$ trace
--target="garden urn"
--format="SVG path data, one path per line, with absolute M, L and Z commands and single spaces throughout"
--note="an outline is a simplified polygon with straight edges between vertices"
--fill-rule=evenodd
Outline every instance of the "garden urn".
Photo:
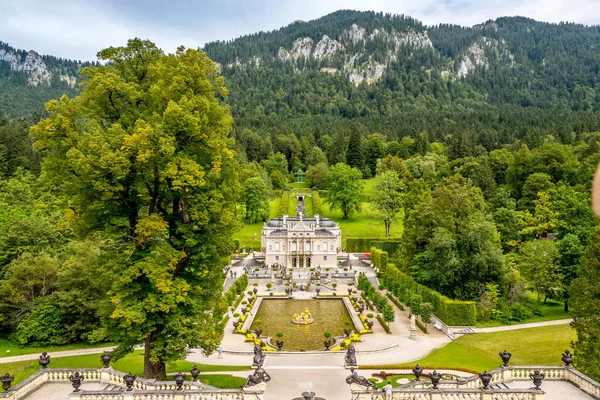
M 40 364 L 42 368 L 46 368 L 50 362 L 50 355 L 46 352 L 45 351 L 40 355 L 39 360 L 39 364 Z
M 102 362 L 103 362 L 104 368 L 108 368 L 111 360 L 112 358 L 112 354 L 109 352 L 107 351 L 103 353 L 100 358 L 101 358 Z
M 505 350 L 501 353 L 499 353 L 499 355 L 501 358 L 503 362 L 503 366 L 505 367 L 508 366 L 508 363 L 512 355 L 512 354 Z
M 8 391 L 14 379 L 14 376 L 9 375 L 9 373 L 5 373 L 5 375 L 1 376 L 0 377 L 0 382 L 2 383 L 2 387 L 4 391 Z
M 438 385 L 442 377 L 442 375 L 436 371 L 434 369 L 434 372 L 429 375 L 429 377 L 433 386 L 433 389 L 438 389 Z
M 324 342 L 325 350 L 329 350 L 331 345 L 331 341 L 329 340 L 325 340 Z
M 183 386 L 186 376 L 186 375 L 180 372 L 174 375 L 174 380 L 177 387 L 177 391 L 179 391 L 183 390 Z
M 132 391 L 134 383 L 137 378 L 137 376 L 133 375 L 130 372 L 123 377 L 123 379 L 127 387 L 127 391 Z
M 278 351 L 282 351 L 282 350 L 284 343 L 283 341 L 279 340 L 278 341 L 277 339 L 276 344 L 278 348 Z
M 316 394 L 313 392 L 309 390 L 306 390 L 308 391 L 302 393 L 303 399 L 304 400 L 312 400 L 314 399 Z
M 540 387 L 545 376 L 546 375 L 537 370 L 535 370 L 534 373 L 530 374 L 531 379 L 532 379 L 535 386 L 534 390 L 540 390 Z
M 196 365 L 194 365 L 190 372 L 191 375 L 193 379 L 193 382 L 196 382 L 198 377 L 200 373 L 200 371 Z
M 421 367 L 417 364 L 412 370 L 412 371 L 415 376 L 417 381 L 421 380 L 419 379 L 423 371 Z
M 573 361 L 573 357 L 572 352 L 571 354 L 569 350 L 565 350 L 565 351 L 562 355 L 562 360 L 567 368 L 568 368 Z
M 71 382 L 74 389 L 74 392 L 79 392 L 79 387 L 81 386 L 83 379 L 84 381 L 84 376 L 77 371 L 77 372 L 69 377 L 69 379 Z
M 258 291 L 258 289 L 257 288 L 253 288 L 253 293 L 256 295 Z
M 485 390 L 489 389 L 489 385 L 491 380 L 492 380 L 492 375 L 486 371 L 482 372 L 484 373 L 479 374 L 480 379 L 482 383 L 483 389 Z

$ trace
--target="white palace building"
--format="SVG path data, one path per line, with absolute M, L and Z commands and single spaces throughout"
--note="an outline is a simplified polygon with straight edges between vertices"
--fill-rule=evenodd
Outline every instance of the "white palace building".
M 341 250 L 341 231 L 339 225 L 327 218 L 320 218 L 318 214 L 313 218 L 303 218 L 300 212 L 298 217 L 289 218 L 286 214 L 281 218 L 274 218 L 264 224 L 262 232 L 262 252 L 265 256 L 265 263 L 270 266 L 274 264 L 282 264 L 287 267 L 297 268 L 324 267 L 337 267 L 337 255 Z

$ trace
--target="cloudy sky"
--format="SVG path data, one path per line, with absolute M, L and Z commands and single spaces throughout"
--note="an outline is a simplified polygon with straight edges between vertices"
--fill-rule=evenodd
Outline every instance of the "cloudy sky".
M 591 25 L 600 25 L 600 0 L 367 0 L 135 0 L 0 0 L 0 40 L 20 49 L 34 49 L 40 53 L 81 60 L 96 60 L 95 55 L 98 50 L 111 45 L 123 45 L 128 38 L 137 37 L 150 39 L 165 50 L 172 52 L 180 45 L 196 48 L 210 41 L 231 39 L 245 34 L 263 30 L 273 30 L 297 20 L 311 20 L 340 9 L 370 10 L 406 14 L 421 20 L 426 24 L 451 23 L 469 26 L 502 16 L 521 15 L 548 22 L 570 21 Z

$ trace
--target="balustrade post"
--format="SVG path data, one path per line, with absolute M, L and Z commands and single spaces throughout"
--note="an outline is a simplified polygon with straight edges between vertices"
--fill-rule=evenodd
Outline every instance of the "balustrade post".
M 501 374 L 502 380 L 505 382 L 514 380 L 513 379 L 513 368 L 509 366 L 506 367 L 502 368 L 501 369 Z
M 430 399 L 433 400 L 442 400 L 442 391 L 438 390 L 430 392 Z
M 81 391 L 77 392 L 71 392 L 69 395 L 69 399 L 80 399 L 81 397 Z
M 544 400 L 544 395 L 546 394 L 542 391 L 534 391 L 533 394 L 533 400 Z
M 491 391 L 483 391 L 482 389 L 480 399 L 483 400 L 492 400 L 493 398 L 492 396 L 493 392 Z
M 186 396 L 182 393 L 175 393 L 174 396 L 173 400 L 184 400 L 184 396 Z

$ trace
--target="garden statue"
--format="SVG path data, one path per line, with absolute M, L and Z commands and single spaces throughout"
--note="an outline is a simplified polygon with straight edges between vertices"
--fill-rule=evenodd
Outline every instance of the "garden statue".
M 190 373 L 193 379 L 192 381 L 195 382 L 197 382 L 197 379 L 200 373 L 200 371 L 196 365 L 195 364 L 190 372 Z
M 357 362 L 355 353 L 355 349 L 353 345 L 351 344 L 349 345 L 348 346 L 347 351 L 345 357 L 345 365 L 348 366 L 357 366 Z
M 309 390 L 307 391 L 302 393 L 303 399 L 304 400 L 314 400 L 316 393 Z
M 370 330 L 374 329 L 373 328 L 374 323 L 370 320 L 369 321 L 368 319 L 367 324 Z
M 249 375 L 245 384 L 244 387 L 251 387 L 264 382 L 266 383 L 270 381 L 271 379 L 270 375 L 260 366 L 260 367 L 256 369 L 252 375 Z
M 419 364 L 415 364 L 417 365 L 412 369 L 413 374 L 414 374 L 416 379 L 414 380 L 419 381 L 420 379 L 420 377 L 423 371 L 422 367 L 419 366 Z
M 508 365 L 508 363 L 512 355 L 512 354 L 504 350 L 504 352 L 500 353 L 499 354 L 503 362 L 503 367 L 509 366 Z
M 123 380 L 125 383 L 127 387 L 126 391 L 132 391 L 134 383 L 137 378 L 137 376 L 133 375 L 130 373 L 129 373 L 124 376 L 123 375 Z
M 292 318 L 292 322 L 296 324 L 309 324 L 314 322 L 314 320 L 308 309 L 305 309 L 302 313 L 298 314 L 294 314 Z
M 106 351 L 100 357 L 104 365 L 104 368 L 108 368 L 111 360 L 112 359 L 112 355 L 110 352 Z
M 349 338 L 352 333 L 352 330 L 350 329 L 346 329 L 345 328 L 344 333 L 347 339 L 348 338 Z
M 564 362 L 565 366 L 565 367 L 569 367 L 572 362 L 573 364 L 573 357 L 572 352 L 571 354 L 569 350 L 565 350 L 565 351 L 562 355 L 562 361 Z
M 535 369 L 534 373 L 530 374 L 531 379 L 532 379 L 535 386 L 534 390 L 540 390 L 540 387 L 542 383 L 542 381 L 545 377 L 545 375 L 544 373 L 540 373 L 540 371 L 536 370 Z
M 375 386 L 372 382 L 368 381 L 365 377 L 358 375 L 353 366 L 352 368 L 350 368 L 351 372 L 351 376 L 350 374 L 346 379 L 346 383 L 351 384 L 357 384 L 363 386 L 367 388 L 371 388 Z
M 182 391 L 183 389 L 183 385 L 185 381 L 186 375 L 180 372 L 174 375 L 174 380 L 176 384 L 177 388 L 176 390 L 178 391 Z
M 410 325 L 410 336 L 409 338 L 414 340 L 415 338 L 416 340 L 416 318 L 414 314 L 412 316 L 411 314 Z
M 42 368 L 47 368 L 47 367 L 50 362 L 50 355 L 46 352 L 45 351 L 40 355 L 39 360 L 39 364 L 40 364 Z
M 253 366 L 262 366 L 264 362 L 264 358 L 265 356 L 262 349 L 260 345 L 256 344 L 255 343 L 254 352 Z
M 74 389 L 74 392 L 79 392 L 79 387 L 81 386 L 83 379 L 84 381 L 84 376 L 77 371 L 72 375 L 68 378 L 71 382 Z
M 0 377 L 0 382 L 2 383 L 2 387 L 4 391 L 8 391 L 11 385 L 14 380 L 14 376 L 9 375 L 9 373 L 5 373 L 5 375 L 1 376 Z
M 484 373 L 479 374 L 480 379 L 484 390 L 488 390 L 489 388 L 490 381 L 492 380 L 492 375 L 486 371 L 482 372 Z

